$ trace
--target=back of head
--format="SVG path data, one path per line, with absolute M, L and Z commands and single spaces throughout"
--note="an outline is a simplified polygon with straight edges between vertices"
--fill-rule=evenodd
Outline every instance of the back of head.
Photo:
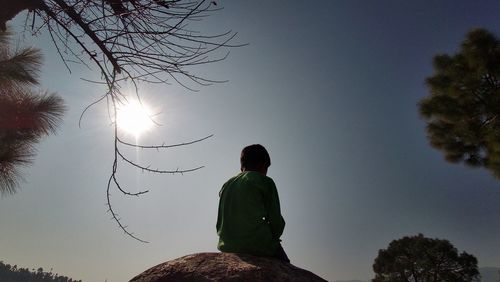
M 253 144 L 242 149 L 240 160 L 242 170 L 258 171 L 263 168 L 267 169 L 271 164 L 270 157 L 266 149 L 262 145 L 258 144 Z

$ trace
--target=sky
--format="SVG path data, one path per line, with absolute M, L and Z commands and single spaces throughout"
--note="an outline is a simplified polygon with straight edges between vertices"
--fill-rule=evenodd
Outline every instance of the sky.
M 106 209 L 106 184 L 112 168 L 113 149 L 112 128 L 104 102 L 93 107 L 85 115 L 80 129 L 77 122 L 83 109 L 103 94 L 103 88 L 79 79 L 98 77 L 98 73 L 74 64 L 68 73 L 45 33 L 33 40 L 27 35 L 18 42 L 41 48 L 45 56 L 41 86 L 62 95 L 69 109 L 57 135 L 45 138 L 38 146 L 38 154 L 33 165 L 23 170 L 25 181 L 16 195 L 0 197 L 0 260 L 25 267 L 39 267 L 85 281 L 126 281 L 148 268 L 165 261 L 196 252 L 215 252 L 217 240 L 215 228 L 219 190 L 226 180 L 239 172 L 239 152 L 245 145 L 261 143 L 269 150 L 272 161 L 268 174 L 276 183 L 286 224 L 282 243 L 293 265 L 309 270 L 330 281 L 373 278 L 372 264 L 379 250 L 387 247 L 392 240 L 420 233 L 432 238 L 448 239 L 458 250 L 476 255 L 480 267 L 500 267 L 500 183 L 486 171 L 447 163 L 440 152 L 430 147 L 426 138 L 425 125 L 417 111 L 417 102 L 428 94 L 424 79 L 433 74 L 432 59 L 435 54 L 455 52 L 469 30 L 482 26 L 500 36 L 499 1 L 313 1 L 239 1 L 220 1 L 224 9 L 214 14 L 202 24 L 209 31 L 237 31 L 237 43 L 248 43 L 246 47 L 234 48 L 225 61 L 200 68 L 200 73 L 229 82 L 199 88 L 196 93 L 176 85 L 140 85 L 141 96 L 158 114 L 155 119 L 162 125 L 141 136 L 139 141 L 146 144 L 183 142 L 214 134 L 212 138 L 193 145 L 161 152 L 129 151 L 141 163 L 164 169 L 186 168 L 204 165 L 204 169 L 182 175 L 159 175 L 144 173 L 122 164 L 119 169 L 120 181 L 130 190 L 150 189 L 149 193 L 137 198 L 125 197 L 116 190 L 111 191 L 113 206 L 131 232 L 151 243 L 144 244 L 125 236 Z M 25 16 L 20 14 L 12 23 L 14 30 L 20 30 Z

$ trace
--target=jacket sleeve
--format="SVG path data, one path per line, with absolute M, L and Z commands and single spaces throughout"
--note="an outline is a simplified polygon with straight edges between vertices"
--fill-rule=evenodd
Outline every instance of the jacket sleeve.
M 225 183 L 219 192 L 219 196 L 218 215 L 217 217 L 216 228 L 218 234 L 222 226 L 223 220 L 223 206 L 222 195 L 227 185 L 227 183 Z
M 282 216 L 280 209 L 280 205 L 278 193 L 275 184 L 271 179 L 269 187 L 270 191 L 269 195 L 267 208 L 268 216 L 268 220 L 272 234 L 274 239 L 279 239 L 283 232 L 285 226 L 285 222 Z

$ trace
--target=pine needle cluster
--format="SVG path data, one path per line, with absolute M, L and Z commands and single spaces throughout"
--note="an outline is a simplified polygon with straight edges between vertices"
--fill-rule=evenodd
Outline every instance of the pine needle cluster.
M 62 98 L 53 93 L 38 90 L 34 87 L 39 84 L 39 72 L 42 61 L 42 53 L 36 48 L 26 48 L 12 51 L 10 45 L 10 32 L 0 32 L 0 195 L 15 193 L 22 179 L 21 168 L 31 164 L 36 151 L 35 146 L 43 136 L 55 133 L 57 126 L 60 122 L 65 109 Z

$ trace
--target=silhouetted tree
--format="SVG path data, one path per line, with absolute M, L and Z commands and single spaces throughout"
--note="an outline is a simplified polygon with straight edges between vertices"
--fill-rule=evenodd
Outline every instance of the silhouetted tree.
M 63 100 L 54 94 L 36 93 L 31 87 L 38 83 L 37 75 L 41 62 L 42 57 L 38 49 L 26 48 L 11 53 L 7 32 L 0 32 L 0 194 L 15 193 L 21 176 L 19 170 L 21 166 L 30 164 L 35 151 L 34 146 L 43 136 L 53 133 L 64 112 Z
M 117 124 L 117 108 L 129 98 L 119 90 L 123 81 L 131 81 L 135 88 L 137 97 L 140 101 L 137 82 L 163 83 L 172 80 L 189 89 L 194 90 L 192 85 L 202 86 L 217 82 L 221 82 L 197 75 L 192 72 L 193 67 L 222 60 L 227 57 L 228 52 L 219 52 L 220 48 L 240 46 L 230 44 L 237 33 L 229 31 L 217 34 L 207 34 L 192 28 L 193 24 L 201 20 L 220 8 L 216 1 L 208 0 L 59 0 L 0 0 L 0 29 L 5 28 L 5 23 L 22 11 L 28 10 L 27 23 L 35 35 L 44 30 L 49 33 L 56 48 L 63 61 L 69 69 L 68 62 L 76 62 L 91 67 L 92 63 L 100 72 L 102 80 L 93 82 L 105 84 L 108 90 L 96 103 L 104 100 L 108 102 L 110 115 L 114 128 L 114 158 L 107 188 L 107 204 L 112 217 L 126 234 L 140 241 L 145 242 L 128 231 L 112 207 L 110 199 L 111 187 L 115 187 L 125 195 L 138 196 L 149 191 L 145 190 L 137 193 L 130 193 L 119 184 L 117 175 L 118 167 L 121 162 L 147 172 L 174 174 L 194 171 L 203 167 L 169 170 L 151 169 L 150 165 L 140 164 L 123 153 L 122 146 L 158 150 L 197 143 L 211 136 L 188 142 L 178 144 L 145 146 L 124 141 L 119 135 Z
M 443 152 L 447 161 L 454 163 L 464 163 L 470 166 L 487 168 L 495 177 L 500 178 L 500 85 L 498 79 L 500 75 L 500 40 L 484 29 L 477 29 L 469 32 L 458 53 L 451 55 L 439 55 L 434 58 L 434 74 L 426 80 L 431 95 L 422 100 L 419 105 L 421 116 L 427 121 L 427 133 L 431 145 Z
M 392 241 L 387 249 L 380 250 L 373 265 L 373 269 L 376 275 L 372 282 L 466 282 L 479 281 L 479 273 L 477 265 L 477 259 L 472 255 L 462 252 L 460 255 L 455 247 L 447 240 L 426 238 L 421 234 L 416 236 L 406 237 Z
M 74 280 L 71 278 L 52 273 L 52 271 L 46 272 L 41 267 L 36 270 L 31 270 L 31 271 L 27 268 L 20 268 L 16 265 L 13 266 L 0 261 L 0 281 L 5 282 L 81 282 L 81 280 Z

